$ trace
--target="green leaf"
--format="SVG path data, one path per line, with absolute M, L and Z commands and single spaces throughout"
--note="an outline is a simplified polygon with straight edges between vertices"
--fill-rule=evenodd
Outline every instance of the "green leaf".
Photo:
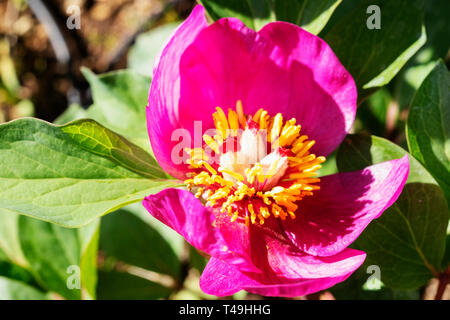
M 23 216 L 19 216 L 19 222 L 21 247 L 26 258 L 29 262 L 32 272 L 41 284 L 43 286 L 49 290 L 55 292 L 68 299 L 81 299 L 81 293 L 80 287 L 74 287 L 67 285 L 73 283 L 71 280 L 80 284 L 80 269 L 81 250 L 77 229 L 67 229 L 45 222 Z M 78 278 L 76 273 L 78 271 Z
M 69 135 L 74 142 L 93 153 L 111 160 L 132 171 L 144 177 L 153 179 L 162 178 L 167 178 L 167 176 L 157 163 L 155 159 L 146 152 L 119 135 L 103 127 L 97 122 L 90 120 L 78 120 L 61 127 L 61 131 Z
M 395 1 L 385 0 L 368 0 L 362 2 L 354 9 L 337 22 L 325 35 L 325 40 L 331 47 L 343 64 L 352 75 L 358 87 L 359 101 L 363 100 L 378 87 L 385 85 L 393 78 L 409 59 L 413 56 L 426 41 L 425 29 L 422 23 L 423 9 L 423 0 L 399 0 Z M 369 5 L 376 5 L 380 7 L 381 17 L 381 29 L 369 29 L 365 23 L 370 16 L 366 11 Z
M 23 255 L 20 245 L 19 237 L 19 233 L 18 222 L 19 215 L 13 211 L 6 209 L 0 209 L 0 248 L 10 261 L 15 264 L 24 268 L 28 268 L 28 263 Z
M 446 196 L 448 204 L 450 205 L 450 73 L 443 62 L 439 62 L 423 82 L 412 101 L 409 114 L 406 128 L 408 144 L 411 154 L 424 165 L 437 181 L 440 185 Z
M 318 34 L 325 26 L 336 8 L 343 0 L 292 0 L 288 1 L 284 0 L 274 0 L 274 6 L 277 20 L 286 21 L 300 26 L 311 33 Z
M 15 280 L 6 278 L 0 276 L 0 300 L 48 300 L 49 296 L 40 291 L 22 282 Z
M 161 285 L 125 272 L 120 272 L 110 271 L 112 272 L 99 271 L 99 282 L 97 295 L 99 300 L 151 300 L 168 298 L 172 290 Z
M 10 261 L 6 255 L 0 250 L 0 276 L 7 278 L 18 280 L 28 284 L 37 285 L 33 275 L 26 269 L 17 265 Z
M 181 266 L 177 256 L 166 240 L 152 227 L 137 216 L 126 210 L 122 209 L 114 214 L 102 218 L 101 226 L 100 249 L 103 254 L 109 257 L 113 257 L 117 260 L 125 263 L 131 265 L 156 272 L 173 276 L 175 278 L 179 278 Z
M 368 253 L 367 261 L 369 265 L 378 265 L 381 270 L 381 280 L 388 287 L 399 289 L 414 289 L 424 284 L 434 275 L 440 271 L 444 252 L 446 231 L 449 215 L 444 195 L 434 179 L 413 156 L 409 155 L 410 171 L 405 187 L 397 202 L 385 211 L 382 216 L 371 223 L 355 242 L 356 247 Z M 373 136 L 357 135 L 349 135 L 338 150 L 337 163 L 340 171 L 348 171 L 359 170 L 370 165 L 394 159 L 400 158 L 408 153 L 400 147 L 384 139 Z
M 192 246 L 189 246 L 189 258 L 190 266 L 193 268 L 197 269 L 200 273 L 201 274 L 206 266 L 206 265 L 208 261 L 206 257 L 202 256 L 198 250 Z
M 169 227 L 152 216 L 144 207 L 141 203 L 134 203 L 125 207 L 124 209 L 132 213 L 138 217 L 152 228 L 156 230 L 170 245 L 171 249 L 175 252 L 179 259 L 185 257 L 186 242 L 182 236 L 178 233 Z
M 19 216 L 20 241 L 23 252 L 30 266 L 31 271 L 42 287 L 55 292 L 68 299 L 95 298 L 97 274 L 96 265 L 99 228 L 99 222 L 95 221 L 88 226 L 78 229 L 71 229 L 60 227 L 56 225 L 24 216 Z
M 369 132 L 374 135 L 385 136 L 389 135 L 394 128 L 397 122 L 398 114 L 392 112 L 395 107 L 389 90 L 385 88 L 381 88 L 367 99 L 362 106 L 357 109 L 356 122 L 354 126 L 355 132 Z M 388 114 L 389 109 L 391 109 L 389 115 Z
M 258 30 L 262 28 L 267 23 L 275 21 L 286 21 L 297 25 L 314 34 L 318 34 L 323 28 L 338 5 L 342 0 L 248 0 L 244 1 L 240 0 L 200 0 L 213 20 L 217 20 L 224 17 L 234 17 L 239 19 L 245 23 L 248 27 Z
M 329 289 L 337 301 L 338 300 L 420 300 L 420 295 L 419 290 L 396 290 L 386 287 L 381 282 L 379 287 L 367 287 L 367 283 L 373 274 L 372 269 L 368 269 L 369 265 L 366 262 L 347 279 Z
M 99 219 L 86 226 L 78 229 L 78 235 L 80 240 L 81 254 L 80 268 L 81 272 L 81 284 L 83 289 L 82 294 L 83 299 L 96 299 L 97 275 L 97 262 L 100 228 L 100 223 Z
M 150 30 L 150 31 L 140 34 L 136 39 L 135 43 L 131 48 L 128 54 L 128 67 L 135 72 L 151 77 L 153 74 L 153 66 L 156 58 L 163 48 L 164 44 L 168 41 L 169 37 L 179 24 L 177 22 L 163 25 Z
M 92 120 L 82 120 L 60 127 L 35 119 L 21 119 L 0 125 L 0 206 L 23 214 L 69 227 L 77 227 L 88 224 L 96 218 L 128 204 L 142 200 L 147 195 L 175 185 L 174 181 L 163 179 L 150 179 L 150 175 L 161 177 L 165 175 L 161 169 L 154 167 L 154 160 L 142 150 L 128 142 L 122 137 L 100 126 Z
M 151 149 L 146 124 L 146 108 L 151 79 L 148 77 L 134 72 L 130 70 L 122 70 L 110 72 L 100 75 L 96 75 L 86 68 L 82 68 L 82 72 L 89 83 L 91 87 L 94 104 L 87 110 L 86 117 L 96 120 L 104 126 L 124 136 L 149 152 Z
M 420 50 L 407 64 L 404 69 L 397 78 L 395 92 L 397 100 L 401 109 L 407 109 L 415 93 L 423 81 L 435 66 L 439 58 L 445 59 L 450 47 L 450 42 L 441 40 L 450 38 L 450 28 L 448 28 L 448 13 L 450 10 L 450 2 L 446 0 L 427 0 L 425 3 L 425 21 L 427 37 L 426 43 Z
M 448 12 L 450 12 L 450 2 L 446 0 L 427 0 L 425 3 L 425 20 L 427 31 L 427 42 L 426 47 L 432 48 L 433 54 L 433 59 L 442 58 L 444 60 L 450 48 L 450 42 L 442 39 L 450 39 L 450 29 L 448 26 Z

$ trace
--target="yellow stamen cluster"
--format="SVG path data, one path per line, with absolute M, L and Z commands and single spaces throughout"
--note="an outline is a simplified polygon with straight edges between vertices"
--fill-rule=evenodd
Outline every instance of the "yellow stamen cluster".
M 244 114 L 242 104 L 239 100 L 236 105 L 236 110 L 228 109 L 228 115 L 218 106 L 212 116 L 218 133 L 214 137 L 203 135 L 204 144 L 220 155 L 220 147 L 228 137 L 238 137 L 238 130 L 247 128 L 247 121 L 251 118 L 259 127 L 259 131 L 267 130 L 266 136 L 268 147 L 276 150 L 281 147 L 289 153 L 286 173 L 277 181 L 277 185 L 267 190 L 263 187 L 271 177 L 277 174 L 279 159 L 272 162 L 265 170 L 260 162 L 252 164 L 242 172 L 236 172 L 220 165 L 216 170 L 208 161 L 208 157 L 202 148 L 186 149 L 190 156 L 188 162 L 193 170 L 191 177 L 185 181 L 190 189 L 196 188 L 196 197 L 202 197 L 209 206 L 219 208 L 221 213 L 226 213 L 231 217 L 231 221 L 244 221 L 247 225 L 256 223 L 263 224 L 264 220 L 272 216 L 283 220 L 289 217 L 293 219 L 298 208 L 298 203 L 303 197 L 312 195 L 314 190 L 319 189 L 317 171 L 325 160 L 325 157 L 317 157 L 308 150 L 316 143 L 305 135 L 300 135 L 301 126 L 296 124 L 296 119 L 291 119 L 284 122 L 280 112 L 272 118 L 265 109 L 260 109 L 252 116 Z

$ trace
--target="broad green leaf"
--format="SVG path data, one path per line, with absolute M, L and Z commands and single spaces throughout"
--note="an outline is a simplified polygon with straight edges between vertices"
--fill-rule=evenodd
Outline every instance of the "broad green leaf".
M 96 299 L 97 273 L 97 263 L 98 249 L 100 230 L 100 221 L 96 220 L 88 225 L 78 229 L 78 235 L 80 240 L 81 254 L 80 268 L 81 272 L 82 296 L 83 299 Z
M 409 106 L 415 93 L 423 81 L 425 79 L 435 66 L 437 61 L 431 60 L 432 54 L 430 47 L 422 50 L 415 56 L 413 61 L 407 65 L 397 77 L 395 91 L 396 99 L 401 110 L 409 109 Z
M 386 287 L 382 283 L 376 284 L 380 286 L 372 286 L 368 287 L 367 283 L 372 275 L 373 277 L 373 271 L 366 262 L 346 280 L 336 285 L 329 289 L 333 295 L 337 300 L 420 300 L 420 295 L 419 290 L 396 290 Z
M 4 276 L 33 284 L 37 284 L 30 271 L 33 273 L 42 286 L 46 286 L 46 277 L 41 279 L 39 270 L 36 270 L 35 265 L 30 266 L 23 253 L 21 245 L 21 240 L 26 241 L 28 235 L 26 234 L 30 229 L 28 224 L 21 228 L 19 226 L 19 219 L 30 219 L 8 210 L 4 209 L 0 209 L 0 242 L 3 246 L 0 247 L 9 250 L 4 254 L 7 261 L 0 259 L 0 276 Z M 81 257 L 80 272 L 81 270 L 81 283 L 84 291 L 90 296 L 87 297 L 95 297 L 96 275 L 97 244 L 98 236 L 98 221 L 85 227 L 75 230 L 71 230 L 68 232 L 78 232 L 80 244 L 75 250 L 80 251 Z M 38 238 L 34 238 L 34 242 L 39 246 L 46 247 L 50 246 L 48 241 Z M 50 236 L 51 241 L 65 241 L 57 237 L 56 232 L 53 238 Z M 51 269 L 54 273 L 54 278 L 59 277 L 55 272 L 57 268 Z
M 343 64 L 352 75 L 358 87 L 360 103 L 376 88 L 388 84 L 403 66 L 419 49 L 426 41 L 425 29 L 422 23 L 423 9 L 423 0 L 398 0 L 394 1 L 386 0 L 368 0 L 362 2 L 353 10 L 338 21 L 325 35 L 325 40 L 331 47 Z M 381 16 L 381 29 L 369 29 L 365 23 L 370 16 L 367 12 L 367 8 L 371 5 L 376 5 L 380 8 Z
M 103 127 L 95 121 L 89 120 L 79 120 L 67 124 L 61 127 L 61 131 L 69 135 L 73 141 L 91 152 L 111 160 L 132 171 L 144 177 L 155 179 L 160 178 L 167 178 L 167 176 L 159 166 L 156 160 L 146 152 L 121 136 Z
M 411 104 L 406 130 L 407 134 L 408 144 L 411 154 L 424 165 L 437 181 L 443 190 L 450 206 L 450 73 L 443 62 L 439 62 L 424 81 L 418 90 Z
M 274 7 L 276 15 L 276 20 L 278 20 L 290 22 L 300 26 L 311 33 L 318 34 L 325 26 L 336 8 L 343 0 L 288 0 L 290 1 L 282 0 L 274 0 Z
M 441 263 L 444 252 L 446 231 L 449 215 L 444 195 L 434 179 L 413 156 L 409 155 L 410 169 L 408 179 L 402 193 L 396 203 L 386 210 L 381 217 L 371 222 L 355 243 L 358 248 L 368 253 L 367 265 L 379 265 L 381 271 L 381 281 L 388 287 L 399 289 L 414 289 L 424 284 L 441 270 Z M 373 136 L 357 135 L 349 135 L 338 150 L 337 161 L 339 171 L 348 171 L 359 170 L 370 165 L 403 157 L 407 152 L 400 147 L 384 139 Z
M 134 266 L 160 273 L 170 275 L 175 278 L 179 278 L 181 266 L 178 258 L 173 250 L 166 240 L 152 227 L 137 216 L 126 210 L 122 209 L 114 214 L 106 216 L 102 219 L 101 226 L 100 249 L 103 254 L 109 257 L 113 257 L 117 260 Z
M 99 271 L 99 282 L 97 295 L 99 300 L 151 300 L 168 298 L 172 290 L 161 285 L 125 272 L 119 272 L 113 271 L 109 272 L 103 271 Z
M 128 142 L 122 137 L 102 127 L 91 120 L 82 120 L 62 126 L 57 126 L 35 119 L 21 119 L 0 125 L 0 206 L 23 214 L 69 227 L 77 227 L 88 224 L 96 218 L 119 208 L 127 204 L 139 201 L 149 194 L 157 192 L 175 184 L 173 180 L 159 179 L 150 179 L 150 177 L 161 177 L 165 176 L 162 170 L 154 166 L 154 160 L 142 150 Z
M 15 280 L 6 278 L 0 276 L 0 300 L 48 300 L 49 296 L 42 292 L 22 282 Z
M 153 66 L 155 60 L 163 48 L 164 44 L 168 41 L 169 37 L 179 24 L 180 23 L 170 23 L 155 28 L 138 36 L 135 43 L 131 48 L 128 54 L 128 67 L 137 73 L 152 77 L 153 73 Z
M 145 209 L 141 203 L 134 203 L 125 207 L 124 209 L 132 213 L 138 217 L 152 228 L 156 230 L 170 245 L 172 249 L 177 255 L 180 260 L 185 256 L 186 242 L 182 236 L 178 233 L 155 218 Z
M 99 222 L 95 221 L 89 225 L 79 229 L 65 228 L 53 224 L 23 216 L 19 216 L 19 225 L 21 246 L 25 256 L 30 265 L 30 269 L 41 286 L 68 299 L 95 298 L 97 272 L 96 267 L 98 235 L 99 231 Z
M 425 0 L 425 20 L 427 31 L 427 37 L 428 39 L 425 47 L 433 49 L 433 59 L 437 59 L 440 58 L 445 59 L 450 48 L 450 33 L 450 29 L 448 26 L 448 12 L 450 12 L 450 2 L 446 0 Z
M 106 127 L 122 135 L 147 150 L 151 150 L 146 125 L 146 109 L 148 96 L 151 80 L 149 77 L 136 73 L 130 70 L 122 70 L 110 72 L 100 75 L 96 75 L 86 68 L 82 68 L 82 72 L 89 83 L 91 87 L 94 104 L 87 109 L 86 117 L 94 119 Z
M 19 215 L 13 211 L 6 209 L 0 209 L 0 248 L 11 262 L 19 266 L 26 268 L 29 265 L 24 257 L 20 246 L 19 235 L 18 221 Z
M 356 120 L 354 126 L 355 132 L 366 131 L 379 136 L 385 136 L 388 134 L 387 129 L 393 130 L 397 122 L 397 118 L 398 114 L 389 114 L 389 119 L 392 123 L 388 123 L 388 111 L 393 101 L 390 92 L 386 88 L 382 88 L 376 92 L 365 101 L 363 106 L 357 109 Z
M 21 247 L 30 265 L 32 272 L 41 284 L 50 291 L 53 291 L 68 299 L 81 299 L 81 273 L 80 269 L 81 251 L 79 238 L 77 229 L 69 229 L 45 222 L 23 216 L 19 216 L 19 222 Z
M 23 268 L 12 262 L 0 249 L 0 276 L 3 277 L 18 280 L 31 285 L 37 285 L 33 275 L 26 269 Z
M 189 246 L 189 262 L 191 267 L 197 269 L 200 273 L 201 274 L 206 266 L 208 259 L 200 254 L 200 253 L 197 249 L 192 246 Z
M 244 1 L 240 0 L 200 0 L 213 20 L 217 20 L 224 17 L 234 17 L 239 19 L 245 23 L 248 27 L 258 30 L 262 28 L 267 23 L 275 21 L 286 21 L 297 25 L 314 34 L 318 34 L 323 28 L 338 5 L 340 4 L 341 0 L 248 0 Z
M 427 36 L 427 40 L 425 44 L 420 50 L 407 64 L 397 79 L 395 91 L 396 97 L 401 109 L 407 109 L 415 93 L 423 81 L 434 67 L 439 58 L 444 60 L 450 48 L 450 42 L 442 39 L 450 39 L 450 28 L 448 28 L 448 12 L 450 12 L 450 1 L 446 0 L 427 0 L 425 3 L 425 23 Z

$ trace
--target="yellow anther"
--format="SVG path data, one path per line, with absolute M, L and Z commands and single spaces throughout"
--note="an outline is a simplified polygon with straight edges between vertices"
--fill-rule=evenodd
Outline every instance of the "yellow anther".
M 292 165 L 296 166 L 305 163 L 307 163 L 316 159 L 316 156 L 314 154 L 310 154 L 310 155 L 303 157 L 289 157 L 288 159 L 294 162 L 296 163 Z
M 229 109 L 228 112 L 228 119 L 230 130 L 231 137 L 232 136 L 237 136 L 237 132 L 239 128 L 239 124 L 238 117 L 237 113 L 233 110 Z
M 315 172 L 305 172 L 301 173 L 294 173 L 289 175 L 289 178 L 292 179 L 308 178 L 311 177 L 315 176 L 318 174 Z
M 198 164 L 205 166 L 205 167 L 211 174 L 216 175 L 217 175 L 217 171 L 213 168 L 212 167 L 210 164 L 205 161 L 201 160 L 203 161 L 199 161 Z
M 195 195 L 196 198 L 202 197 L 200 196 L 203 194 L 204 190 L 204 188 L 199 188 L 196 194 Z
M 243 129 L 244 128 L 246 127 L 246 118 L 243 111 L 243 108 L 241 100 L 238 100 L 236 104 L 236 110 L 238 117 L 239 122 Z
M 224 167 L 219 167 L 218 171 L 224 173 L 225 173 L 231 176 L 237 180 L 239 181 L 243 181 L 244 179 L 244 177 L 240 174 L 229 169 Z
M 282 124 L 283 118 L 280 112 L 275 116 L 274 120 L 273 125 L 271 129 L 270 136 L 271 142 L 273 143 L 278 139 L 280 132 Z
M 266 219 L 270 217 L 270 213 L 267 207 L 263 206 L 261 206 L 260 209 L 261 215 L 264 216 L 262 217 Z
M 289 216 L 290 214 L 291 219 L 295 219 L 296 217 L 295 213 L 291 211 L 288 211 Z
M 229 131 L 229 127 L 227 119 L 224 112 L 221 108 L 218 107 L 216 108 L 217 112 L 213 113 L 213 119 L 216 127 L 219 133 L 222 135 L 223 139 L 226 139 Z
M 296 157 L 300 157 L 306 154 L 306 153 L 315 143 L 314 139 L 304 144 L 300 150 L 296 152 Z
M 267 111 L 263 110 L 261 114 L 259 123 L 260 127 L 260 130 L 266 130 L 268 127 L 268 120 L 270 117 L 267 112 Z
M 256 121 L 254 122 L 259 123 L 261 114 L 262 114 L 263 110 L 261 107 L 254 115 L 253 117 L 253 121 Z
M 259 130 L 267 130 L 267 135 L 263 135 L 274 148 L 283 147 L 295 156 L 289 157 L 287 162 L 288 170 L 285 166 L 286 162 L 280 163 L 280 159 L 276 159 L 263 167 L 260 163 L 244 163 L 237 172 L 232 168 L 221 166 L 217 169 L 213 168 L 203 148 L 184 149 L 191 156 L 187 161 L 191 167 L 201 171 L 191 172 L 185 182 L 189 190 L 195 190 L 195 196 L 206 200 L 206 205 L 217 208 L 221 213 L 229 215 L 232 221 L 244 222 L 247 226 L 258 223 L 263 225 L 265 220 L 272 216 L 283 220 L 289 217 L 294 220 L 299 207 L 299 203 L 304 197 L 313 195 L 313 191 L 320 188 L 316 183 L 320 182 L 316 172 L 324 161 L 325 157 L 317 157 L 309 151 L 315 143 L 305 135 L 300 135 L 301 126 L 296 124 L 295 118 L 284 122 L 282 115 L 278 114 L 274 117 L 269 116 L 266 110 L 260 109 L 251 117 L 259 125 Z M 205 134 L 202 139 L 222 160 L 220 147 L 229 135 L 239 138 L 238 131 L 240 127 L 244 129 L 248 126 L 241 101 L 236 102 L 236 111 L 228 109 L 227 117 L 221 108 L 217 107 L 212 117 L 218 133 L 213 137 Z M 283 187 L 271 180 L 270 184 L 264 182 L 269 178 L 276 177 L 279 171 L 284 173 L 278 180 L 283 183 Z M 260 183 L 254 184 L 256 179 Z M 237 153 L 231 155 L 237 157 Z
M 260 214 L 258 214 L 259 222 L 260 225 L 263 225 L 264 223 L 264 217 Z
M 251 218 L 251 222 L 253 225 L 256 221 L 256 214 L 255 212 L 252 204 L 248 204 L 247 208 L 251 215 L 250 218 Z
M 280 140 L 279 145 L 282 146 L 291 145 L 298 135 L 301 129 L 301 125 L 295 125 L 295 119 L 289 121 L 291 121 L 291 123 L 287 122 L 284 127 L 281 133 L 279 140 Z
M 291 150 L 294 154 L 298 152 L 302 147 L 304 143 L 304 141 L 308 139 L 308 136 L 304 135 L 298 137 L 294 142 L 292 146 L 292 150 Z
M 203 137 L 204 142 L 213 150 L 217 153 L 219 153 L 219 146 L 215 140 L 213 138 L 206 134 L 204 134 Z
M 257 176 L 262 173 L 262 167 L 260 163 L 256 163 L 253 167 L 245 170 L 245 173 L 247 177 L 247 181 L 251 184 L 253 184 Z
M 319 169 L 323 167 L 319 164 L 317 164 L 312 166 L 311 166 L 303 170 L 303 172 L 308 173 L 306 172 L 311 172 L 319 170 Z

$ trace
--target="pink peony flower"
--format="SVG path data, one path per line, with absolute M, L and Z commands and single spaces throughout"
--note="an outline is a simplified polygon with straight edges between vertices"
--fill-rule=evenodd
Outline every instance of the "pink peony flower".
M 338 174 L 317 178 L 317 171 L 326 158 L 342 141 L 350 129 L 355 117 L 357 92 L 354 81 L 325 42 L 321 39 L 292 24 L 281 22 L 270 23 L 257 33 L 235 18 L 222 19 L 210 25 L 206 23 L 203 7 L 197 6 L 186 21 L 175 31 L 155 65 L 147 112 L 148 130 L 154 154 L 162 167 L 173 176 L 186 182 L 189 190 L 169 189 L 145 198 L 143 204 L 153 216 L 179 233 L 193 246 L 211 256 L 200 280 L 203 292 L 219 296 L 231 295 L 242 289 L 261 295 L 290 297 L 308 294 L 328 288 L 350 276 L 364 261 L 366 253 L 348 248 L 370 222 L 396 201 L 407 179 L 410 164 L 407 157 L 374 165 L 360 171 Z M 181 141 L 175 132 L 187 133 L 189 139 Z

